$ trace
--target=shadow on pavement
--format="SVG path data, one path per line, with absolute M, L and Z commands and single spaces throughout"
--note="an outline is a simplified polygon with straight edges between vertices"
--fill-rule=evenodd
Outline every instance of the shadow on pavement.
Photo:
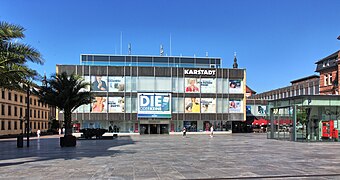
M 75 159 L 90 158 L 104 156 L 114 156 L 118 154 L 125 153 L 136 153 L 132 150 L 126 150 L 122 151 L 118 150 L 114 150 L 114 147 L 123 146 L 136 143 L 129 137 L 120 137 L 115 139 L 109 140 L 77 140 L 77 147 L 65 147 L 61 148 L 59 145 L 59 138 L 48 138 L 34 139 L 30 140 L 30 147 L 26 148 L 26 141 L 24 141 L 24 148 L 16 148 L 16 140 L 8 141 L 4 141 L 0 142 L 0 167 L 15 165 L 31 162 L 42 161 L 57 159 L 62 159 L 66 160 L 71 159 Z

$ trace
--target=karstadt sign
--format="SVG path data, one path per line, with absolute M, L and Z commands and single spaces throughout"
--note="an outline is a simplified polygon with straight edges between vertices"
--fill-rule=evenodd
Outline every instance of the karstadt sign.
M 184 72 L 185 75 L 202 75 L 215 76 L 216 74 L 216 70 L 206 70 L 208 69 L 204 70 L 189 69 L 185 69 Z

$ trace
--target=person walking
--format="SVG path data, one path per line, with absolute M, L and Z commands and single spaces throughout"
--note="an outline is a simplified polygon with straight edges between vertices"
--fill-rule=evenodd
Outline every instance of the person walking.
M 61 128 L 58 129 L 59 135 L 61 135 Z
M 213 132 L 214 130 L 213 125 L 211 125 L 210 130 L 210 137 L 213 137 Z
M 37 137 L 40 138 L 40 134 L 41 132 L 39 128 L 37 131 Z
M 183 137 L 186 136 L 186 129 L 187 128 L 183 127 Z

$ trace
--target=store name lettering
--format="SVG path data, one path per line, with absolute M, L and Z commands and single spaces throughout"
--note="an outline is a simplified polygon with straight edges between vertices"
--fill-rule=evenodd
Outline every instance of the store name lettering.
M 210 75 L 215 76 L 216 70 L 193 70 L 185 69 L 184 71 L 185 75 Z

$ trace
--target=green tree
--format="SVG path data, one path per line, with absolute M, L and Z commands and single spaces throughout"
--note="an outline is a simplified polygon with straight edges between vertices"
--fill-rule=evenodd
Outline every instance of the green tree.
M 23 83 L 26 84 L 28 83 L 27 79 L 35 80 L 39 74 L 34 70 L 30 69 L 26 64 L 28 61 L 43 65 L 44 61 L 39 51 L 29 45 L 17 41 L 25 37 L 24 33 L 25 29 L 19 25 L 15 25 L 5 22 L 0 21 L 0 86 L 4 88 L 13 89 L 19 89 L 20 87 L 19 85 Z
M 46 86 L 41 87 L 39 93 L 42 101 L 46 102 L 48 104 L 56 107 L 63 111 L 64 116 L 65 130 L 65 136 L 72 136 L 72 120 L 71 116 L 73 111 L 77 109 L 79 106 L 91 103 L 93 100 L 92 94 L 84 89 L 91 84 L 86 82 L 79 76 L 73 73 L 69 75 L 65 72 L 60 73 L 62 74 L 55 74 L 51 76 L 51 78 L 46 80 Z

